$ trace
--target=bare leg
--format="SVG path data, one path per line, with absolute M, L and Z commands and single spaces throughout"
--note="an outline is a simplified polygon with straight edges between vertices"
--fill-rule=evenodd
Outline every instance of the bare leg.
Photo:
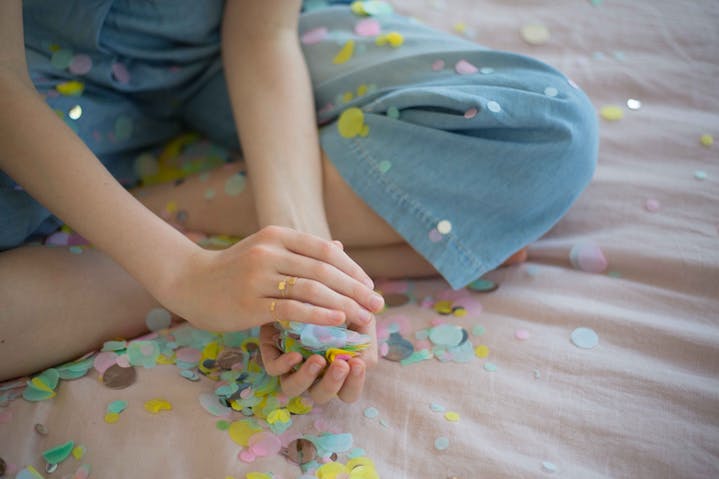
M 116 337 L 132 338 L 146 331 L 144 320 L 148 312 L 159 305 L 128 273 L 102 253 L 90 249 L 77 256 L 62 248 L 27 247 L 0 253 L 0 322 L 0 380 L 31 373 L 74 358 L 101 345 L 103 341 Z M 428 276 L 436 274 L 434 268 L 408 245 L 384 220 L 373 212 L 348 186 L 331 163 L 324 157 L 324 189 L 327 215 L 333 237 L 343 242 L 348 251 L 371 276 L 387 278 Z M 194 176 L 178 185 L 169 184 L 156 186 L 133 192 L 151 209 L 171 221 L 179 222 L 189 230 L 245 236 L 257 231 L 251 182 L 248 177 L 244 191 L 234 194 L 224 192 L 227 179 L 236 174 L 242 164 L 223 166 L 207 175 Z

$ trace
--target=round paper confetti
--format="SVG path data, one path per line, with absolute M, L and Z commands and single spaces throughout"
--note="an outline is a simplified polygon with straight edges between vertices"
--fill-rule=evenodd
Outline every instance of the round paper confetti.
M 444 414 L 444 416 L 447 421 L 454 422 L 458 422 L 460 418 L 460 415 L 455 412 L 449 411 Z
M 443 235 L 449 234 L 451 232 L 452 228 L 451 222 L 447 220 L 443 220 L 439 221 L 436 228 L 439 233 Z
M 632 98 L 629 98 L 626 103 L 628 108 L 631 110 L 638 110 L 640 109 L 642 105 L 640 101 Z
M 547 96 L 551 97 L 555 97 L 558 95 L 558 91 L 556 88 L 552 87 L 547 87 L 546 89 L 545 87 L 544 94 Z
M 116 139 L 120 141 L 129 139 L 131 137 L 133 129 L 133 123 L 132 119 L 126 116 L 121 116 L 116 119 L 114 127 L 114 131 Z
M 341 136 L 345 138 L 353 138 L 361 134 L 364 126 L 364 114 L 361 109 L 355 107 L 351 107 L 342 112 L 337 123 L 338 130 Z
M 111 402 L 107 407 L 107 411 L 111 413 L 116 413 L 118 414 L 124 411 L 127 407 L 127 401 L 123 400 L 118 400 Z
M 356 24 L 354 29 L 356 34 L 360 36 L 375 36 L 380 34 L 381 30 L 381 26 L 378 20 L 371 18 L 361 20 Z
M 442 436 L 435 439 L 434 443 L 434 447 L 438 450 L 446 450 L 449 446 L 449 439 L 446 437 Z
M 61 49 L 54 52 L 50 60 L 53 67 L 63 70 L 69 67 L 72 62 L 73 58 L 73 54 L 71 50 Z
M 557 471 L 557 466 L 551 462 L 547 461 L 543 461 L 542 464 L 542 468 L 547 472 L 548 472 L 552 473 Z
M 319 43 L 327 37 L 328 31 L 327 27 L 320 27 L 308 31 L 302 34 L 301 38 L 301 42 L 308 45 L 315 44 Z
M 379 412 L 376 408 L 372 407 L 369 407 L 364 410 L 364 416 L 371 419 L 378 417 L 379 413 Z
M 475 117 L 478 113 L 478 109 L 474 107 L 471 108 L 465 111 L 464 116 L 467 119 L 471 119 Z
M 480 69 L 480 73 L 484 75 L 487 75 L 493 73 L 495 70 L 493 68 L 489 67 L 483 67 Z
M 488 346 L 484 345 L 479 345 L 475 347 L 475 355 L 480 358 L 484 358 L 488 356 L 489 354 L 489 350 Z
M 80 105 L 76 105 L 70 109 L 68 113 L 68 117 L 73 120 L 78 120 L 82 115 L 83 111 L 81 106 Z
M 600 247 L 596 244 L 592 242 L 584 242 L 578 244 L 573 247 L 569 254 L 571 263 L 575 268 L 586 272 L 595 273 L 601 273 L 606 270 L 608 263 Z
M 520 33 L 523 39 L 528 43 L 534 45 L 539 45 L 544 44 L 548 41 L 550 37 L 550 33 L 547 27 L 542 24 L 527 24 L 520 29 Z
M 621 106 L 613 105 L 605 105 L 600 110 L 600 116 L 604 119 L 608 121 L 617 121 L 622 119 L 624 114 Z
M 703 134 L 700 138 L 700 143 L 707 148 L 712 146 L 714 142 L 713 136 L 709 134 Z
M 128 84 L 130 81 L 130 74 L 125 65 L 118 62 L 116 62 L 111 65 L 112 74 L 115 80 L 119 83 L 124 84 Z
M 82 54 L 74 55 L 69 66 L 69 71 L 76 75 L 83 75 L 89 73 L 92 67 L 92 59 L 88 55 Z
M 341 64 L 345 63 L 351 59 L 354 53 L 355 40 L 348 40 L 333 59 L 333 64 Z
M 211 188 L 209 188 L 205 191 L 204 195 L 205 199 L 209 200 L 213 199 L 216 195 L 215 190 Z
M 495 363 L 490 362 L 488 362 L 484 364 L 484 369 L 489 372 L 496 372 L 498 368 Z
M 433 71 L 440 71 L 444 69 L 445 65 L 445 64 L 444 60 L 438 59 L 433 62 L 432 67 L 431 67 Z
M 487 108 L 492 112 L 497 113 L 501 111 L 501 106 L 495 101 L 489 101 L 487 104 Z
M 708 176 L 706 172 L 702 170 L 697 170 L 694 172 L 694 176 L 696 179 L 701 181 L 706 179 Z
M 226 180 L 224 188 L 226 194 L 231 196 L 235 196 L 243 192 L 245 189 L 246 182 L 245 175 L 240 173 L 238 173 L 231 176 Z
M 517 329 L 515 332 L 515 338 L 519 340 L 527 340 L 530 336 L 530 332 L 525 329 Z
M 462 59 L 455 64 L 455 70 L 457 74 L 463 75 L 467 75 L 476 73 L 479 71 L 478 68 L 471 63 L 466 60 Z
M 648 211 L 653 213 L 658 211 L 661 207 L 661 205 L 659 201 L 655 199 L 651 198 L 646 200 L 645 205 L 645 209 Z
M 398 108 L 394 106 L 390 106 L 387 110 L 386 114 L 389 118 L 398 119 L 399 119 L 400 115 L 400 112 Z
M 430 406 L 429 406 L 432 411 L 437 412 L 443 412 L 445 411 L 445 407 L 439 404 L 435 403 L 431 403 Z
M 83 248 L 79 246 L 71 246 L 70 245 L 69 250 L 72 254 L 82 254 L 83 252 Z
M 109 424 L 113 424 L 119 421 L 120 416 L 118 413 L 108 412 L 104 417 L 104 421 Z
M 442 240 L 443 236 L 436 228 L 432 228 L 429 233 L 429 240 L 434 243 L 438 242 Z
M 597 346 L 599 342 L 599 338 L 595 331 L 589 328 L 580 327 L 574 330 L 571 334 L 571 341 L 578 347 L 584 349 L 591 349 Z
M 379 162 L 378 168 L 381 173 L 385 173 L 390 170 L 392 165 L 390 161 L 386 160 L 383 160 Z
M 153 308 L 146 316 L 145 321 L 147 326 L 150 331 L 157 331 L 168 328 L 171 323 L 171 313 L 163 308 Z

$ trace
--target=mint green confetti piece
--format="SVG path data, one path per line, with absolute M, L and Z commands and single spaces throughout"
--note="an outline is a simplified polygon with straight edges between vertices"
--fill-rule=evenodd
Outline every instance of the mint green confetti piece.
M 93 358 L 87 358 L 82 360 L 72 362 L 56 367 L 59 374 L 60 379 L 66 380 L 75 379 L 85 376 L 92 367 L 93 365 Z
M 74 446 L 74 441 L 68 441 L 68 442 L 54 447 L 47 450 L 42 453 L 43 458 L 50 464 L 58 464 L 64 461 L 71 453 Z
M 44 371 L 37 377 L 46 385 L 53 390 L 57 387 L 59 379 L 59 373 L 55 368 L 51 368 Z
M 229 429 L 230 424 L 229 421 L 223 420 L 218 420 L 216 423 L 216 428 L 219 430 L 224 431 L 228 429 Z
M 473 327 L 472 331 L 472 335 L 475 336 L 480 336 L 484 334 L 486 332 L 485 327 L 484 327 L 480 325 L 477 325 Z
M 496 372 L 498 368 L 497 365 L 491 362 L 488 362 L 484 364 L 484 369 L 489 372 Z
M 126 116 L 120 116 L 115 120 L 114 130 L 115 136 L 118 141 L 123 141 L 129 139 L 132 135 L 134 127 L 132 119 Z
M 379 412 L 376 408 L 372 407 L 369 407 L 365 409 L 363 414 L 366 418 L 373 419 L 378 417 L 379 416 Z
M 599 339 L 597 334 L 593 329 L 580 327 L 574 330 L 571 334 L 571 341 L 578 347 L 582 349 L 591 349 L 597 346 L 599 342 Z
M 431 403 L 430 406 L 429 406 L 432 411 L 437 412 L 443 412 L 445 411 L 445 407 L 439 404 L 435 403 Z
M 379 421 L 380 425 L 386 428 L 389 428 L 389 425 L 385 419 L 381 418 Z
M 434 447 L 438 450 L 443 451 L 441 450 L 446 450 L 449 446 L 449 439 L 446 437 L 442 436 L 437 438 L 436 438 L 434 442 Z
M 48 399 L 54 396 L 52 392 L 45 391 L 38 389 L 33 386 L 28 382 L 27 386 L 23 392 L 23 398 L 27 400 L 27 401 L 36 402 Z
M 102 351 L 104 352 L 124 350 L 127 346 L 127 343 L 124 339 L 119 341 L 106 341 L 103 346 Z
M 153 341 L 135 341 L 128 345 L 127 353 L 130 364 L 134 366 L 141 366 L 147 368 L 151 368 L 155 366 L 160 353 L 158 345 Z
M 72 61 L 73 55 L 73 51 L 65 49 L 60 49 L 53 53 L 50 61 L 53 67 L 63 70 L 69 67 Z
M 404 366 L 423 361 L 429 359 L 433 357 L 432 351 L 426 350 L 415 351 L 408 357 L 400 361 L 400 364 Z
M 348 458 L 351 459 L 358 457 L 363 457 L 367 455 L 366 451 L 364 449 L 360 448 L 352 448 L 348 454 Z
M 543 461 L 542 464 L 542 468 L 546 471 L 552 473 L 557 471 L 557 466 L 553 463 L 549 461 Z
M 381 160 L 378 166 L 379 171 L 384 174 L 385 173 L 391 169 L 392 165 L 390 161 L 386 160 Z
M 118 414 L 124 411 L 127 407 L 127 401 L 123 400 L 118 400 L 111 402 L 107 407 L 107 411 L 111 413 L 116 413 Z
M 235 196 L 243 192 L 245 189 L 246 184 L 245 175 L 241 173 L 236 174 L 231 176 L 226 180 L 224 188 L 225 193 L 231 196 Z
M 83 248 L 79 246 L 74 245 L 69 247 L 69 251 L 73 254 L 82 254 L 83 252 Z

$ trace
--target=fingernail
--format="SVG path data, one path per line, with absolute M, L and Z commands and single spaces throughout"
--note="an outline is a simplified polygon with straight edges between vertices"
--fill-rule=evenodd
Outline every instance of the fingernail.
M 354 366 L 351 368 L 351 372 L 353 376 L 357 377 L 361 375 L 363 371 L 363 367 L 359 366 Z
M 372 280 L 368 277 L 369 278 L 364 279 L 363 283 L 369 288 L 372 289 L 374 289 L 374 284 Z
M 321 368 L 322 367 L 318 364 L 314 362 L 311 362 L 309 366 L 309 370 L 311 374 L 316 375 L 320 372 Z
M 334 379 L 336 380 L 340 380 L 344 378 L 347 372 L 345 369 L 340 369 L 338 368 L 333 370 L 332 374 Z
M 343 312 L 341 311 L 330 311 L 329 316 L 330 320 L 335 321 L 344 321 L 345 317 Z
M 372 320 L 373 316 L 370 312 L 364 309 L 360 309 L 360 320 L 364 323 L 368 323 Z
M 376 293 L 374 293 L 371 298 L 370 300 L 370 304 L 373 310 L 376 311 L 380 310 L 384 305 L 384 300 L 382 296 Z

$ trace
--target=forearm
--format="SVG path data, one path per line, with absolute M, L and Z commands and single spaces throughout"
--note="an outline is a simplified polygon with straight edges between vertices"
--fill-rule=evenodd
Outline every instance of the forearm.
M 274 31 L 250 41 L 240 29 L 224 28 L 223 33 L 223 57 L 232 106 L 243 150 L 255 193 L 255 200 L 260 227 L 271 224 L 287 226 L 330 239 L 323 200 L 321 158 L 315 117 L 311 82 L 296 34 L 293 30 Z
M 196 246 L 142 205 L 117 182 L 76 135 L 60 120 L 41 99 L 31 84 L 20 76 L 0 71 L 0 91 L 4 92 L 0 99 L 0 167 L 40 202 L 116 261 L 151 291 L 172 276 L 179 254 L 192 251 Z

